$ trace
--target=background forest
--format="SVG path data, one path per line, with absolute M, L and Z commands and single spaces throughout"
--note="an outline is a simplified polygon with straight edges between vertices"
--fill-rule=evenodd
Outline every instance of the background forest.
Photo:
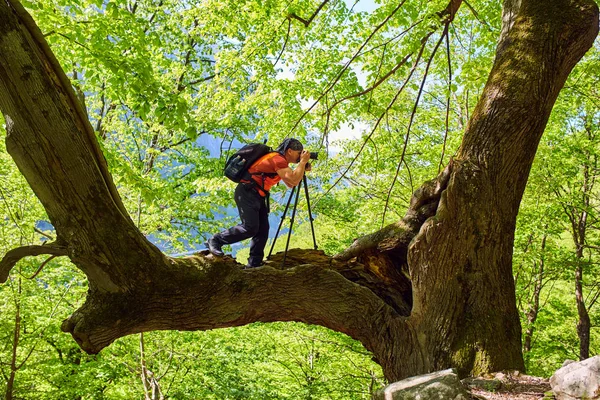
M 330 256 L 346 248 L 356 238 L 403 217 L 413 191 L 445 167 L 453 155 L 490 70 L 501 25 L 501 3 L 496 1 L 474 0 L 464 4 L 447 32 L 435 31 L 436 15 L 448 2 L 337 0 L 328 1 L 106 0 L 23 0 L 72 82 L 86 109 L 125 205 L 140 230 L 167 255 L 183 255 L 204 249 L 204 240 L 238 220 L 232 198 L 235 185 L 221 176 L 224 160 L 241 143 L 266 140 L 273 147 L 289 135 L 301 138 L 310 150 L 321 153 L 308 178 L 318 246 Z M 87 288 L 85 276 L 65 259 L 46 256 L 21 260 L 0 292 L 0 378 L 8 399 L 128 399 L 132 398 L 217 399 L 370 399 L 370 393 L 385 384 L 381 370 L 361 344 L 340 333 L 297 323 L 254 324 L 246 327 L 200 332 L 153 332 L 122 338 L 96 356 L 85 355 L 69 335 L 60 332 L 60 323 L 83 302 Z M 600 353 L 600 188 L 598 184 L 600 147 L 600 44 L 599 40 L 576 67 L 558 99 L 537 154 L 520 210 L 514 248 L 513 268 L 523 332 L 523 350 L 529 375 L 549 376 L 567 359 L 579 359 Z M 53 238 L 53 231 L 44 210 L 6 151 L 4 123 L 0 120 L 0 254 L 21 245 L 42 243 Z M 313 247 L 305 204 L 301 195 L 299 225 L 292 236 L 292 247 Z M 281 184 L 271 198 L 271 229 L 274 234 L 288 195 Z M 239 245 L 232 250 L 244 265 L 247 249 Z M 285 240 L 278 240 L 276 250 L 282 250 Z

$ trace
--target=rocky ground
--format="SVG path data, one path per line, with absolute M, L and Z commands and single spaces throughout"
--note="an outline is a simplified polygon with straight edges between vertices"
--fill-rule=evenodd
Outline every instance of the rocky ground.
M 486 400 L 522 400 L 553 399 L 551 392 L 550 384 L 547 379 L 529 376 L 516 372 L 512 373 L 498 373 L 480 378 L 463 380 L 463 383 L 470 387 L 473 399 Z

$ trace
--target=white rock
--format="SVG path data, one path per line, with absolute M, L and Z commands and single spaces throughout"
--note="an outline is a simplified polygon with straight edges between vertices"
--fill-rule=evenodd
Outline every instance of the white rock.
M 557 400 L 574 400 L 578 399 L 595 400 L 600 399 L 600 356 L 596 356 L 583 361 L 570 363 L 557 370 L 550 380 L 551 386 Z
M 391 384 L 376 393 L 373 399 L 376 400 L 468 400 L 470 397 L 458 378 L 457 374 L 451 369 L 449 369 L 414 377 L 399 381 Z

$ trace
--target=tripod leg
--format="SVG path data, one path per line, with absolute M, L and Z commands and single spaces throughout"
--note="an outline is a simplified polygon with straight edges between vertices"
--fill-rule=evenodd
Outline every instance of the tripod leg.
M 302 184 L 302 180 L 298 185 L 298 190 L 296 193 L 296 197 L 293 210 L 292 212 L 290 224 L 290 229 L 289 231 L 283 259 L 282 264 L 282 268 L 284 267 L 286 259 L 290 241 L 294 221 L 300 193 L 300 187 Z
M 279 234 L 284 220 L 287 214 L 288 209 L 295 192 L 296 188 L 297 187 L 293 187 L 290 195 L 288 200 L 283 214 L 281 219 L 270 249 L 267 259 L 271 256 L 273 250 L 277 239 Z
M 316 242 L 314 226 L 313 221 L 314 221 L 311 210 L 308 188 L 306 176 L 304 174 L 303 178 L 305 194 L 306 198 L 309 217 L 310 222 L 314 247 L 315 251 L 318 248 Z

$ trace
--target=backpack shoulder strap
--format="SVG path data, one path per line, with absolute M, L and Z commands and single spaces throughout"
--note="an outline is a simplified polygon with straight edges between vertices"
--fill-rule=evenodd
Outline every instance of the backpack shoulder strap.
M 248 168 L 248 172 L 252 175 L 261 175 L 269 177 L 275 177 L 279 175 L 275 172 L 273 173 L 263 172 L 250 172 L 251 169 L 258 164 L 273 158 L 280 154 L 277 152 L 270 152 L 260 158 Z

